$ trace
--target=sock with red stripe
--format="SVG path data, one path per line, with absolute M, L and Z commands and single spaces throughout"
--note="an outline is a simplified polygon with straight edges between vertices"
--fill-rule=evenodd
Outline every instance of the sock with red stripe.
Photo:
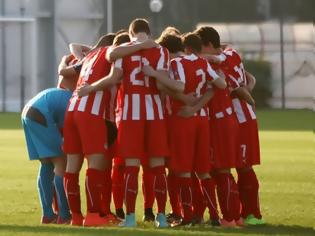
M 86 181 L 85 181 L 87 204 L 87 211 L 91 213 L 95 213 L 99 212 L 100 214 L 100 205 L 102 193 L 102 189 L 104 188 L 105 182 L 105 172 L 103 171 L 91 168 L 88 168 L 86 172 Z
M 126 208 L 127 214 L 134 213 L 135 211 L 136 200 L 138 192 L 138 179 L 139 167 L 133 166 L 126 166 L 125 170 L 124 183 L 124 197 Z
M 64 186 L 69 206 L 71 213 L 81 214 L 81 205 L 80 192 L 79 177 L 79 173 L 72 173 L 66 172 L 64 175 Z
M 165 210 L 167 197 L 167 183 L 165 167 L 163 166 L 156 166 L 158 167 L 151 168 L 153 176 L 153 186 L 154 194 L 156 198 L 157 202 L 158 213 L 162 213 L 165 214 Z
M 193 174 L 192 181 L 193 200 L 193 214 L 195 218 L 199 219 L 203 218 L 204 212 L 206 208 L 206 200 L 203 195 L 202 190 L 199 183 L 199 179 L 194 175 Z
M 181 216 L 181 209 L 179 199 L 179 187 L 178 183 L 177 178 L 176 176 L 172 174 L 168 174 L 167 179 L 168 188 L 169 198 L 170 204 L 172 209 L 172 213 L 178 216 Z
M 182 206 L 183 212 L 183 216 L 184 222 L 190 222 L 192 221 L 193 213 L 192 202 L 193 198 L 192 193 L 192 178 L 178 177 L 179 191 L 180 201 Z
M 206 179 L 200 180 L 200 184 L 204 198 L 206 199 L 207 206 L 209 210 L 211 220 L 219 219 L 218 211 L 217 206 L 216 195 L 215 191 L 216 185 L 214 178 L 208 178 L 210 179 Z
M 142 181 L 142 189 L 144 201 L 144 209 L 153 208 L 154 200 L 155 199 L 153 186 L 153 182 L 154 176 L 150 168 L 145 166 L 143 166 Z
M 113 199 L 115 207 L 115 209 L 121 209 L 123 208 L 124 192 L 124 172 L 125 166 L 123 165 L 115 165 L 113 166 L 112 175 L 112 189 Z
M 253 214 L 255 217 L 260 219 L 262 217 L 261 215 L 259 201 L 259 183 L 256 175 L 253 169 L 248 170 L 250 171 L 238 171 L 238 186 L 240 194 L 240 198 L 242 205 L 242 217 L 246 218 L 249 214 Z
M 108 169 L 104 171 L 104 184 L 102 188 L 101 199 L 100 207 L 101 211 L 102 214 L 106 215 L 110 213 L 111 196 L 112 190 L 111 171 L 111 169 Z

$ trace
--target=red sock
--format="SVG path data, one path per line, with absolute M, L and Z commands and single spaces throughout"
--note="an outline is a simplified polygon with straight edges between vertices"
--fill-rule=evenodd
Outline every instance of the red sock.
M 240 198 L 242 205 L 242 217 L 246 218 L 249 214 L 253 214 L 255 217 L 260 219 L 263 216 L 261 216 L 259 200 L 259 183 L 256 175 L 253 169 L 248 170 L 250 171 L 238 171 L 238 185 L 240 194 Z
M 142 181 L 142 187 L 144 202 L 144 207 L 145 209 L 149 208 L 153 208 L 154 200 L 155 198 L 153 186 L 153 182 L 154 176 L 150 168 L 146 166 L 143 166 Z
M 217 190 L 218 198 L 222 214 L 224 219 L 228 221 L 232 221 L 234 218 L 232 204 L 233 206 L 233 200 L 231 197 L 231 180 L 230 175 L 232 174 L 226 173 L 218 173 L 218 174 L 214 176 L 217 184 Z
M 192 179 L 190 178 L 179 177 L 178 179 L 179 189 L 180 200 L 183 210 L 183 218 L 185 222 L 189 222 L 192 221 L 193 213 L 192 202 L 193 198 L 192 193 Z
M 64 184 L 65 192 L 67 197 L 68 203 L 71 213 L 76 213 L 81 214 L 81 205 L 80 192 L 79 177 L 79 173 L 72 173 L 66 172 L 64 175 Z
M 162 213 L 165 214 L 165 210 L 167 197 L 167 182 L 165 168 L 164 166 L 156 166 L 158 167 L 151 168 L 154 178 L 153 181 L 153 186 L 154 194 L 156 198 L 157 202 L 158 213 Z
M 234 221 L 235 220 L 239 220 L 241 216 L 241 208 L 240 210 L 241 205 L 240 201 L 239 192 L 238 186 L 232 174 L 230 174 L 230 180 L 231 188 L 230 195 L 232 204 L 231 205 L 232 213 Z
M 124 196 L 127 214 L 134 213 L 135 211 L 136 200 L 138 191 L 138 179 L 139 167 L 131 166 L 126 166 L 125 170 L 124 183 Z
M 87 209 L 88 212 L 95 213 L 99 212 L 100 214 L 100 206 L 102 191 L 103 186 L 104 188 L 105 182 L 105 172 L 100 170 L 89 168 L 86 171 L 86 178 L 85 185 L 86 189 Z
M 193 200 L 193 213 L 194 217 L 199 218 L 203 218 L 204 212 L 207 205 L 200 186 L 198 178 L 194 175 L 193 174 L 192 181 Z
M 113 166 L 112 175 L 112 189 L 113 199 L 115 207 L 115 209 L 121 209 L 123 208 L 124 190 L 124 172 L 125 166 L 123 165 L 115 165 Z
M 217 206 L 215 189 L 216 185 L 214 178 L 209 178 L 211 179 L 204 179 L 200 181 L 200 185 L 202 189 L 202 193 L 204 197 L 207 201 L 207 206 L 209 210 L 210 216 L 210 217 L 212 220 L 217 219 L 219 219 L 218 211 Z
M 110 213 L 111 195 L 112 191 L 111 172 L 111 170 L 109 169 L 104 171 L 104 184 L 102 188 L 102 193 L 101 198 L 100 209 L 102 214 L 106 215 Z
M 179 187 L 176 175 L 168 174 L 167 179 L 168 189 L 170 204 L 172 209 L 172 213 L 173 213 L 178 216 L 181 216 L 181 210 L 179 198 Z

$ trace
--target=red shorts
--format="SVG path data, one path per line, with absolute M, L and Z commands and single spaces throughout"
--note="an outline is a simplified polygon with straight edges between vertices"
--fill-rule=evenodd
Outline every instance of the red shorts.
M 214 169 L 221 169 L 234 168 L 237 166 L 237 162 L 239 158 L 238 153 L 238 136 L 239 128 L 238 122 L 236 116 L 233 114 L 219 119 L 215 118 L 210 119 L 209 123 L 210 125 L 210 137 L 211 159 L 211 164 Z
M 170 150 L 169 169 L 175 173 L 190 172 L 194 171 L 200 173 L 204 173 L 209 172 L 211 168 L 210 163 L 209 135 L 209 128 L 208 117 L 199 117 L 183 118 L 176 116 L 172 116 L 174 117 L 170 117 L 170 124 L 171 126 L 169 131 L 170 143 Z
M 238 167 L 242 168 L 243 167 L 249 167 L 253 165 L 259 165 L 260 163 L 260 150 L 259 141 L 258 128 L 257 121 L 256 119 L 254 120 L 250 120 L 240 124 L 239 143 L 239 152 L 240 150 L 239 156 Z
M 64 126 L 64 152 L 68 154 L 78 154 L 80 153 L 86 155 L 100 153 L 106 153 L 107 145 L 107 131 L 105 122 L 103 118 L 87 113 L 76 111 L 72 112 L 66 112 Z
M 167 133 L 165 120 L 154 120 L 150 121 L 144 120 L 121 120 L 118 128 L 117 147 L 117 155 L 124 158 L 134 158 L 147 159 L 147 157 L 164 157 L 168 155 L 168 150 Z

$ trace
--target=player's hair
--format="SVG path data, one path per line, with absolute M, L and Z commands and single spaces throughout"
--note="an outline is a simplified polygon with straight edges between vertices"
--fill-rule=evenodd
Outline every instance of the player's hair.
M 203 45 L 205 45 L 205 46 L 209 44 L 209 41 L 213 46 L 215 48 L 220 48 L 221 46 L 220 40 L 220 36 L 218 32 L 212 27 L 206 26 L 204 26 L 199 28 L 194 32 L 197 34 L 198 34 L 202 41 Z
M 103 47 L 109 46 L 113 44 L 113 41 L 116 35 L 115 33 L 109 33 L 107 34 L 100 37 L 100 38 L 94 47 L 94 48 Z
M 200 53 L 202 48 L 202 43 L 201 39 L 197 34 L 193 33 L 188 33 L 184 35 L 183 36 L 183 44 L 184 48 L 188 48 L 197 53 Z
M 121 29 L 116 32 L 116 36 L 119 34 L 124 33 L 128 33 L 128 30 L 124 29 Z
M 169 26 L 165 28 L 161 34 L 161 35 L 166 34 L 172 34 L 181 35 L 181 34 L 180 30 L 173 26 Z
M 171 33 L 162 33 L 157 42 L 158 43 L 162 46 L 168 49 L 170 53 L 176 53 L 182 51 L 183 51 L 183 45 L 181 37 L 179 35 Z
M 116 46 L 117 46 L 124 43 L 130 42 L 130 38 L 128 33 L 126 32 L 122 32 L 124 33 L 117 34 L 115 38 L 114 37 L 113 45 Z
M 150 27 L 149 28 L 149 23 L 146 19 L 140 18 L 136 18 L 138 19 L 134 19 L 130 24 L 129 29 L 129 34 L 130 32 L 133 36 L 134 35 L 141 32 L 145 33 L 149 35 L 151 34 Z

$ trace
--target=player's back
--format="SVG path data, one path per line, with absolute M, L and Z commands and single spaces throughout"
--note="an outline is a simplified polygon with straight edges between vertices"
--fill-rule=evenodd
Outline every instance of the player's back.
M 26 105 L 27 106 L 35 108 L 40 111 L 43 115 L 47 116 L 51 116 L 54 122 L 58 124 L 59 128 L 63 126 L 64 114 L 66 110 L 68 102 L 72 94 L 73 93 L 67 90 L 56 88 L 51 88 L 42 91 L 29 101 Z
M 202 96 L 205 92 L 207 88 L 207 80 L 208 76 L 207 75 L 208 65 L 207 61 L 200 57 L 194 54 L 190 54 L 192 55 L 188 55 L 175 58 L 171 61 L 171 76 L 174 76 L 174 79 L 182 81 L 185 85 L 184 92 L 186 94 L 194 93 L 196 97 Z M 172 104 L 172 110 L 175 115 L 180 108 L 185 105 L 185 104 L 180 101 L 173 99 Z
M 129 119 L 134 120 L 147 120 L 164 119 L 161 99 L 159 91 L 158 91 L 155 78 L 150 78 L 142 73 L 142 67 L 145 65 L 150 65 L 155 69 L 168 71 L 169 63 L 169 57 L 167 49 L 160 47 L 140 51 L 115 61 L 115 67 L 123 71 L 123 79 L 120 88 L 118 100 L 118 111 L 121 116 L 119 119 L 125 120 Z M 138 42 L 130 42 L 129 45 L 137 43 Z
M 223 63 L 225 68 L 227 68 L 226 71 L 229 77 L 229 79 L 231 79 L 238 82 L 240 86 L 246 86 L 248 82 L 246 77 L 244 65 L 243 66 L 242 60 L 239 54 L 235 50 L 231 48 L 228 48 L 224 50 L 223 54 L 225 57 L 225 59 Z M 250 105 L 244 100 L 242 100 L 238 98 L 234 95 L 232 95 L 232 102 L 238 119 L 240 123 L 243 123 L 250 120 L 256 120 L 256 116 L 253 107 Z
M 93 51 L 86 56 L 82 65 L 77 86 L 77 88 L 81 86 L 86 83 L 91 84 L 94 82 L 99 80 L 105 76 L 110 72 L 111 64 L 106 59 L 106 52 L 109 47 L 103 47 L 105 48 L 100 48 Z M 99 116 L 103 116 L 105 112 L 105 108 L 108 97 L 106 95 L 108 91 L 101 91 L 93 92 L 86 96 L 82 97 L 78 97 L 77 92 L 74 92 L 69 104 L 68 110 L 73 111 L 77 110 L 77 111 L 90 113 Z
M 131 55 L 127 56 L 122 59 L 117 60 L 117 64 L 121 63 L 120 68 L 123 69 L 123 75 L 124 79 L 122 83 L 123 85 L 123 89 L 125 93 L 139 93 L 158 94 L 159 92 L 156 85 L 156 80 L 145 75 L 141 70 L 144 65 L 150 65 L 153 69 L 158 70 L 163 70 L 167 71 L 169 67 L 169 54 L 167 49 L 159 46 L 159 47 L 139 51 Z M 124 45 L 133 45 L 139 42 L 133 41 Z

